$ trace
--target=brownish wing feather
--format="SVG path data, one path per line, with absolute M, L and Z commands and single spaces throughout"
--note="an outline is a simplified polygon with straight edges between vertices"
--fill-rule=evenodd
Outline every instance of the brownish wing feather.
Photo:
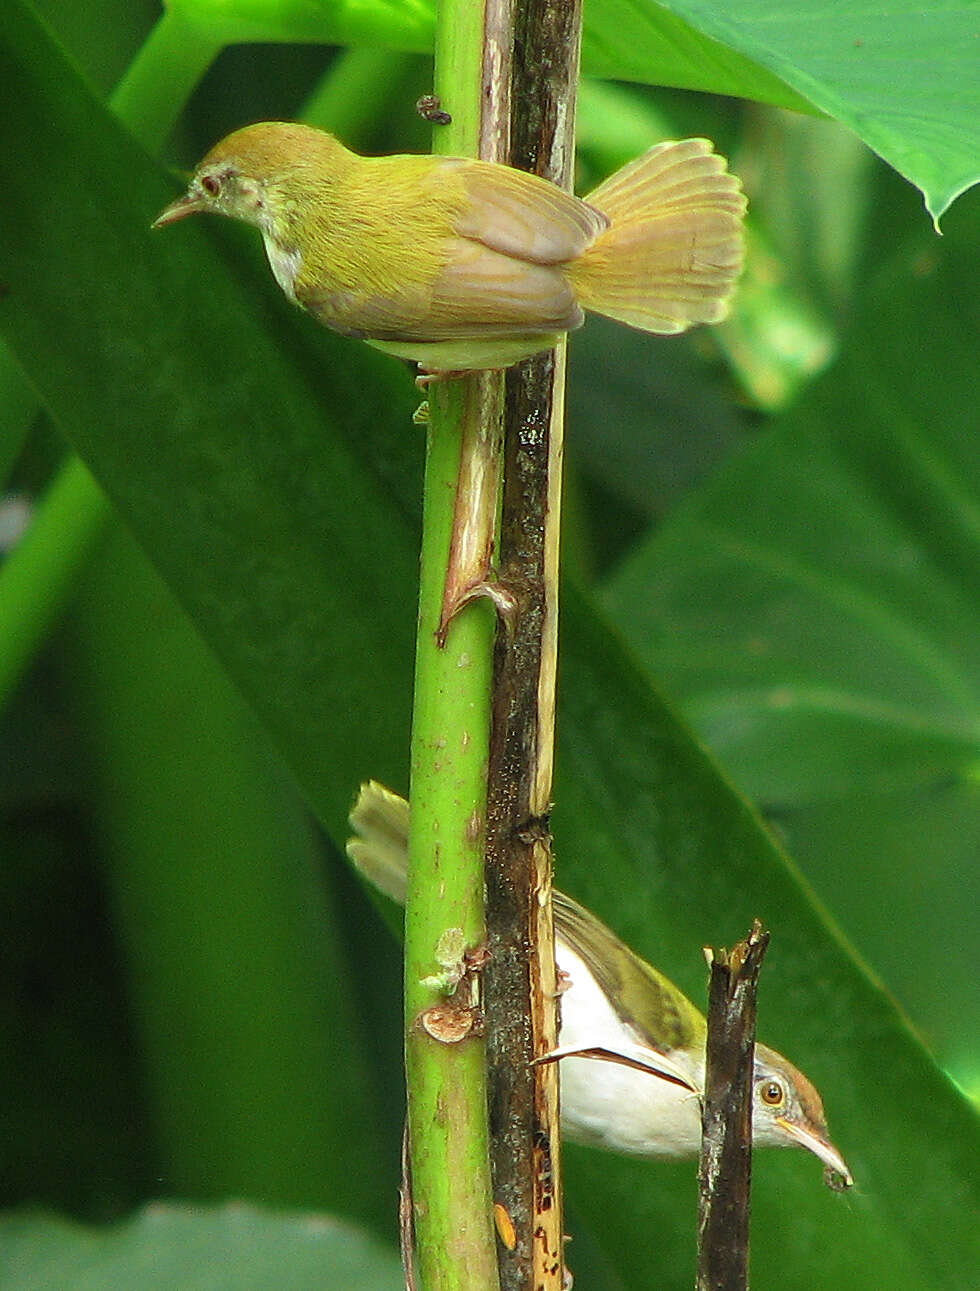
M 463 236 L 518 260 L 546 265 L 566 264 L 581 255 L 608 226 L 609 221 L 601 211 L 537 176 L 484 162 L 464 163 L 462 178 L 468 200 L 456 224 L 457 231 Z

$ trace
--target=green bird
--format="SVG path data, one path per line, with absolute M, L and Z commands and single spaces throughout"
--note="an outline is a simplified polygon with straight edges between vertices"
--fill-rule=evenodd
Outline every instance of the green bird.
M 724 318 L 742 263 L 745 200 L 738 182 L 706 139 L 659 143 L 617 172 L 583 201 L 536 176 L 493 162 L 426 155 L 358 156 L 329 134 L 297 123 L 265 122 L 242 128 L 218 143 L 198 165 L 186 193 L 156 217 L 156 228 L 204 211 L 228 216 L 259 228 L 274 276 L 286 295 L 326 326 L 417 364 L 430 375 L 506 367 L 556 344 L 561 335 L 580 326 L 588 309 L 652 333 L 669 334 Z
M 557 966 L 568 984 L 562 995 L 559 1046 L 550 1057 L 561 1059 L 561 1108 L 563 1132 L 574 1140 L 640 1156 L 690 1157 L 699 1154 L 701 1138 L 700 1096 L 704 1089 L 706 1018 L 675 985 L 626 946 L 604 923 L 562 892 L 553 892 Z M 780 1054 L 762 1044 L 756 1044 L 752 1116 L 754 1146 L 803 1146 L 824 1162 L 826 1183 L 838 1189 L 851 1186 L 854 1178 L 829 1136 L 821 1098 L 811 1082 Z M 355 834 L 346 847 L 353 864 L 372 884 L 401 905 L 405 901 L 409 814 L 408 802 L 373 781 L 363 785 L 349 819 Z

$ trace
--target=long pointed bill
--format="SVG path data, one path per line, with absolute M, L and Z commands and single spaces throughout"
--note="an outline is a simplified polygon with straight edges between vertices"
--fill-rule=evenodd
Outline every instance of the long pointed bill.
M 189 191 L 165 208 L 153 222 L 150 228 L 159 228 L 200 212 L 206 208 L 201 195 Z
M 801 1146 L 815 1154 L 827 1167 L 825 1174 L 825 1181 L 829 1187 L 840 1190 L 853 1186 L 853 1177 L 842 1156 L 832 1144 L 798 1124 L 781 1117 L 775 1122 L 783 1129 Z

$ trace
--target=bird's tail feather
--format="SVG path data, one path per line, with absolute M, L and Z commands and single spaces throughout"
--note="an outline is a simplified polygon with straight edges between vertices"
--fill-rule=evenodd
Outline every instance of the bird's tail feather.
M 610 224 L 589 249 L 566 269 L 580 303 L 586 308 L 649 332 L 675 334 L 696 323 L 718 323 L 725 315 L 744 255 L 742 225 L 746 202 L 737 178 L 727 172 L 725 160 L 713 153 L 709 140 L 692 139 L 658 144 L 614 174 L 584 200 L 607 216 Z
M 350 813 L 349 822 L 357 835 L 348 841 L 346 850 L 354 866 L 371 883 L 399 904 L 404 905 L 406 897 L 409 813 L 409 803 L 377 782 L 369 781 L 362 785 L 356 802 Z

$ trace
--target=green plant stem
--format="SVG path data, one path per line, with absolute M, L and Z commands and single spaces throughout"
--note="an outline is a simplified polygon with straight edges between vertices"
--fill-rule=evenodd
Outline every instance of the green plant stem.
M 495 1291 L 499 1284 L 493 1223 L 488 1134 L 485 1048 L 482 1036 L 471 1034 L 457 1044 L 440 1043 L 420 1023 L 429 1010 L 464 1005 L 465 981 L 453 997 L 431 984 L 451 930 L 469 951 L 481 946 L 485 937 L 483 902 L 486 783 L 495 618 L 487 601 L 470 603 L 450 622 L 444 649 L 437 642 L 454 533 L 458 485 L 475 457 L 500 450 L 487 444 L 486 412 L 499 406 L 501 379 L 492 373 L 450 382 L 432 389 L 423 506 L 423 528 L 411 763 L 410 859 L 405 928 L 406 1069 L 415 1240 L 422 1291 Z M 482 7 L 454 0 L 439 7 L 435 88 L 453 124 L 436 128 L 435 150 L 476 155 L 479 146 L 483 48 Z M 497 493 L 492 482 L 479 503 L 470 496 L 464 502 L 492 525 Z
M 427 54 L 432 48 L 433 21 L 431 6 L 421 4 L 318 4 L 305 0 L 204 0 L 169 0 L 169 10 L 220 43 L 269 42 L 310 42 L 327 45 L 384 47 Z
M 440 943 L 458 929 L 458 943 L 472 951 L 484 942 L 483 891 L 485 784 L 494 622 L 487 602 L 467 606 L 451 624 L 445 649 L 436 642 L 451 535 L 461 439 L 459 412 L 469 378 L 436 393 L 429 431 L 425 484 L 415 700 L 412 736 L 410 862 L 405 931 L 406 1064 L 416 1240 L 423 1291 L 488 1291 L 497 1285 L 489 1166 L 484 1042 L 474 1033 L 457 1044 L 441 1043 L 418 1023 L 427 1010 L 455 1004 L 455 998 L 424 980 L 440 972 Z

